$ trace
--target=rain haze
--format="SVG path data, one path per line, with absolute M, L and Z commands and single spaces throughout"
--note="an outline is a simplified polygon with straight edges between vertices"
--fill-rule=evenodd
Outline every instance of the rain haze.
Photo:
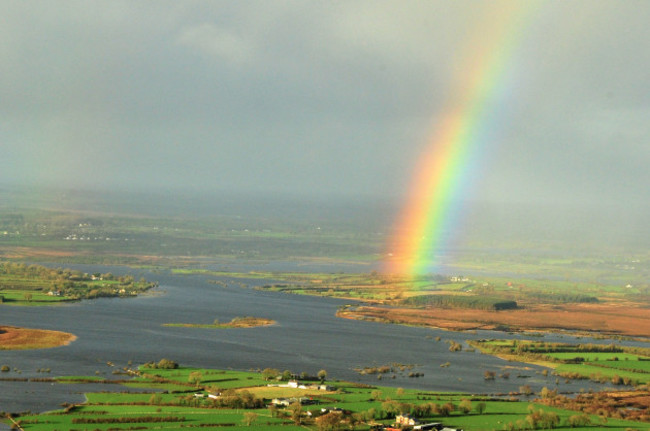
M 303 2 L 83 1 L 39 2 L 4 1 L 0 22 L 0 92 L 2 96 L 0 183 L 7 185 L 56 186 L 94 190 L 256 193 L 267 195 L 377 197 L 400 202 L 409 190 L 415 165 L 445 120 L 448 99 L 453 99 L 475 57 L 497 55 L 505 41 L 512 46 L 502 65 L 505 76 L 488 134 L 475 145 L 465 199 L 484 202 L 587 205 L 599 203 L 634 209 L 636 223 L 646 217 L 645 203 L 650 201 L 650 120 L 650 4 L 642 1 L 587 1 L 534 3 L 511 40 L 492 43 L 490 33 L 512 12 L 514 2 L 416 1 Z

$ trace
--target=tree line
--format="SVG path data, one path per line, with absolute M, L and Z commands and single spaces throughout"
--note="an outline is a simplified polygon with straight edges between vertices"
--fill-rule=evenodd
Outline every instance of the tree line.
M 446 308 L 467 308 L 493 311 L 514 309 L 518 308 L 517 302 L 512 300 L 506 300 L 497 297 L 483 296 L 444 295 L 421 295 L 410 297 L 402 300 L 402 304 L 409 306 L 421 307 L 426 306 L 432 306 Z
M 529 292 L 525 295 L 529 298 L 535 299 L 541 302 L 548 303 L 598 303 L 599 301 L 597 297 L 576 293 L 560 293 L 538 292 Z

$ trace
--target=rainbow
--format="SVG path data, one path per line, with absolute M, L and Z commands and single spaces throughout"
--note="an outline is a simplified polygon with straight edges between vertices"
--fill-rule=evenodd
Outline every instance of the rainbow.
M 453 233 L 460 220 L 461 198 L 466 195 L 474 165 L 481 159 L 481 154 L 490 143 L 499 124 L 504 101 L 515 82 L 511 74 L 513 53 L 520 44 L 523 24 L 532 11 L 534 2 L 512 2 L 509 9 L 499 11 L 498 16 L 487 16 L 493 27 L 487 30 L 482 26 L 476 33 L 475 39 L 469 40 L 461 58 L 460 69 L 465 73 L 458 76 L 448 101 L 444 104 L 432 137 L 429 144 L 419 160 L 406 201 L 398 217 L 397 224 L 388 246 L 388 258 L 385 264 L 385 272 L 413 276 L 434 272 L 441 263 L 437 255 L 444 252 Z

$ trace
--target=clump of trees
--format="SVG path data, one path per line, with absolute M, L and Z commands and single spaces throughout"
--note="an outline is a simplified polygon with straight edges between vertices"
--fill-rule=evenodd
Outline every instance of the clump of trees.
M 519 420 L 515 422 L 509 422 L 503 427 L 507 431 L 535 429 L 552 429 L 557 427 L 560 423 L 560 418 L 555 412 L 545 411 L 542 409 L 535 409 L 535 407 L 531 405 L 528 409 L 529 413 L 524 420 Z
M 407 298 L 401 301 L 403 305 L 419 307 L 430 306 L 446 308 L 467 308 L 493 311 L 514 309 L 518 308 L 517 302 L 513 300 L 507 300 L 502 298 L 490 296 L 481 296 L 475 295 L 471 296 L 453 295 L 419 295 Z
M 233 389 L 227 389 L 220 394 L 222 395 L 212 401 L 215 406 L 236 409 L 254 409 L 263 408 L 265 405 L 264 400 L 256 397 L 247 390 L 237 391 Z
M 388 365 L 374 366 L 368 366 L 361 368 L 354 368 L 355 371 L 362 375 L 384 374 L 391 373 L 403 373 L 408 370 L 412 370 L 417 365 L 413 364 L 403 364 L 394 362 Z
M 380 374 L 385 374 L 390 372 L 393 370 L 392 367 L 388 366 L 378 366 L 376 367 L 370 367 L 358 368 L 354 370 L 358 372 L 358 373 L 364 375 L 369 374 L 367 375 Z
M 262 372 L 262 377 L 266 380 L 274 380 L 278 378 L 281 374 L 279 370 L 278 369 L 270 368 L 265 368 Z
M 245 412 L 243 416 L 242 423 L 243 423 L 247 426 L 250 426 L 257 420 L 258 416 L 256 413 L 252 412 Z
M 459 405 L 458 408 L 463 414 L 469 414 L 472 410 L 472 405 L 471 400 L 467 399 L 463 399 Z
M 153 362 L 146 363 L 144 366 L 145 368 L 156 369 L 177 369 L 180 365 L 174 361 L 164 358 L 157 363 Z
M 195 384 L 198 388 L 203 378 L 203 374 L 199 371 L 194 371 L 189 374 L 188 378 L 188 382 L 194 384 Z
M 316 418 L 315 421 L 319 431 L 334 430 L 338 430 L 342 426 L 342 422 L 343 416 L 338 412 L 329 412 Z
M 534 401 L 538 403 L 577 411 L 578 413 L 567 418 L 566 425 L 571 427 L 586 426 L 592 423 L 588 415 L 598 415 L 604 420 L 611 418 L 631 420 L 650 422 L 650 416 L 644 403 L 637 400 L 621 397 L 617 397 L 615 393 L 611 393 L 606 391 L 580 394 L 574 397 L 569 397 L 559 394 L 555 391 L 545 391 L 540 392 L 540 398 Z
M 561 293 L 539 292 L 529 292 L 525 295 L 531 299 L 535 299 L 541 302 L 548 303 L 598 303 L 599 301 L 597 297 L 576 293 Z
M 273 368 L 265 368 L 261 373 L 263 378 L 268 381 L 271 380 L 288 381 L 294 379 L 298 379 L 305 381 L 314 381 L 319 380 L 322 384 L 326 379 L 328 374 L 326 370 L 322 369 L 315 375 L 311 375 L 306 372 L 301 372 L 299 375 L 289 370 L 285 370 L 281 372 L 280 370 Z

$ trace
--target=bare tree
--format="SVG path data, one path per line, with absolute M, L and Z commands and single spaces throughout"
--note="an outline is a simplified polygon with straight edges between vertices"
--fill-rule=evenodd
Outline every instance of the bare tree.
M 258 416 L 256 413 L 252 412 L 244 412 L 242 421 L 246 426 L 250 426 L 257 420 Z

